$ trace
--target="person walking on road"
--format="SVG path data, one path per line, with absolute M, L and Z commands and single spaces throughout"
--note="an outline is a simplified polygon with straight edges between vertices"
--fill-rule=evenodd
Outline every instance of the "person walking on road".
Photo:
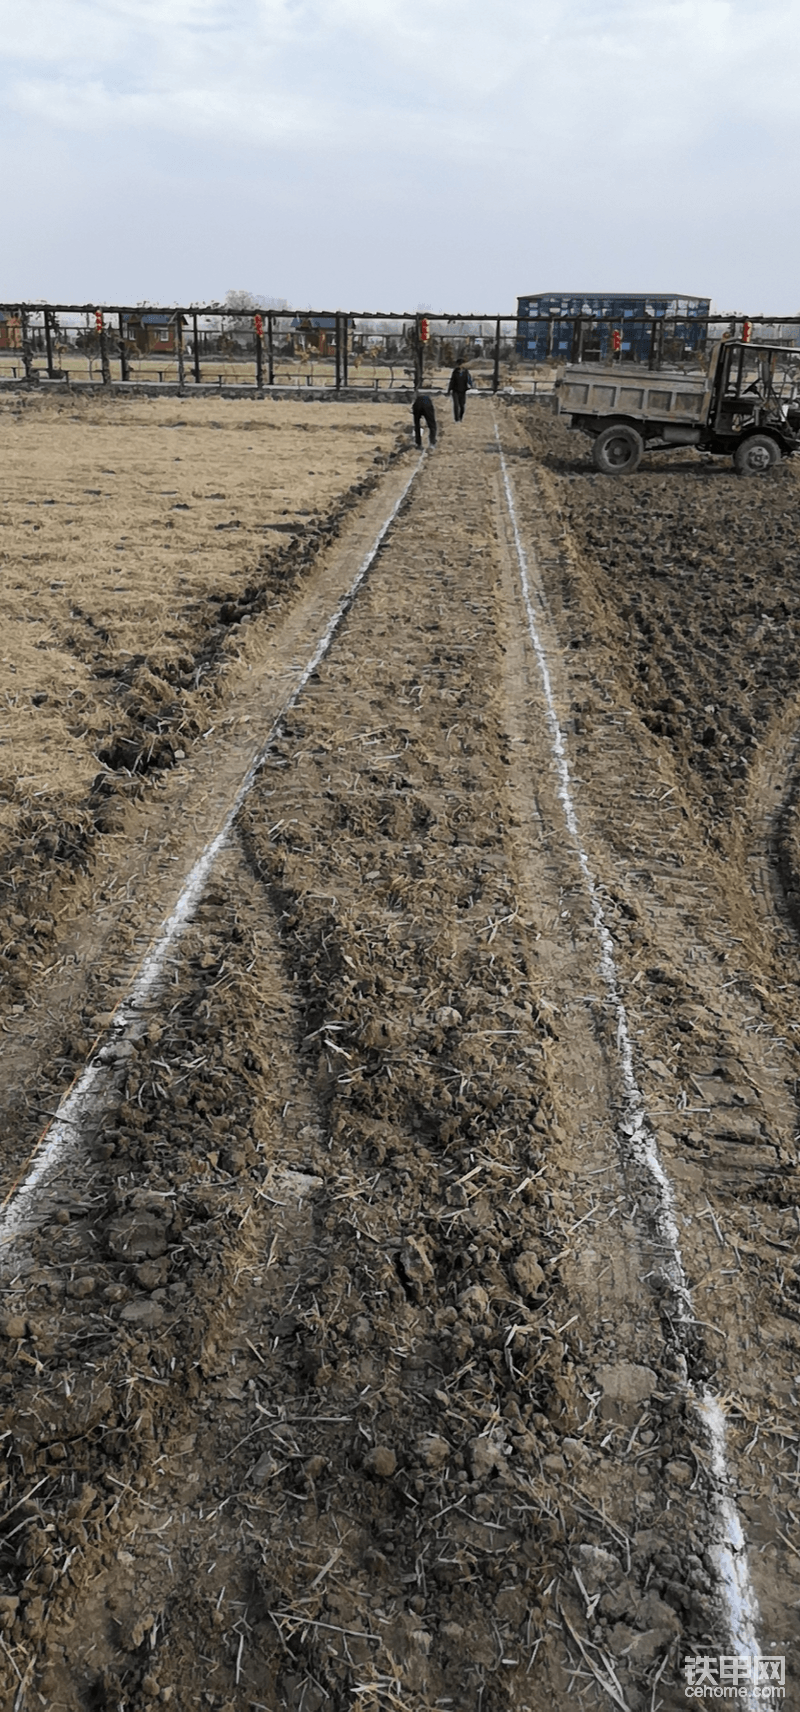
M 472 378 L 467 368 L 463 357 L 459 357 L 451 375 L 447 391 L 448 395 L 452 395 L 453 403 L 454 421 L 459 422 L 464 418 L 466 391 L 473 386 Z
M 422 448 L 421 422 L 423 417 L 427 425 L 430 446 L 435 447 L 437 436 L 437 429 L 436 418 L 433 403 L 429 394 L 419 393 L 414 398 L 412 409 L 416 447 Z

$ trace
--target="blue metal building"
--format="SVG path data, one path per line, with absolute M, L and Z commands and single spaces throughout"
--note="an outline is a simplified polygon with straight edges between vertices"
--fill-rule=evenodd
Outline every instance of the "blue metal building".
M 677 362 L 705 348 L 710 300 L 691 296 L 627 294 L 571 294 L 547 293 L 518 298 L 517 355 L 529 361 L 601 360 L 615 354 L 614 332 L 619 334 L 619 352 L 623 359 L 648 362 L 654 347 L 654 327 L 661 358 Z

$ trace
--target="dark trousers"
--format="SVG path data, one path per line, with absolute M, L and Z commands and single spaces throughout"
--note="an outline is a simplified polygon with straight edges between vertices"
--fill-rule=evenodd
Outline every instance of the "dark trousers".
M 414 399 L 412 410 L 416 446 L 422 447 L 421 422 L 423 417 L 428 427 L 430 446 L 436 445 L 437 431 L 435 412 L 431 398 L 427 395 L 419 395 Z
M 466 392 L 458 391 L 454 390 L 452 394 L 454 418 L 455 422 L 463 419 L 465 408 Z

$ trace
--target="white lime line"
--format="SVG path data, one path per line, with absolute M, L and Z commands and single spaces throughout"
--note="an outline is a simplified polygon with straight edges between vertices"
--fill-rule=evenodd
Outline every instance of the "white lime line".
M 681 1255 L 673 1189 L 663 1166 L 634 1071 L 632 1042 L 614 957 L 613 941 L 605 920 L 598 888 L 581 840 L 564 737 L 556 709 L 548 663 L 535 616 L 526 553 L 520 535 L 509 475 L 496 422 L 495 429 L 508 511 L 512 527 L 529 632 L 541 676 L 549 732 L 559 781 L 558 794 L 586 887 L 600 950 L 600 969 L 616 1020 L 617 1043 L 626 1107 L 619 1125 L 622 1152 L 627 1151 L 649 1174 L 656 1189 L 656 1224 L 667 1255 L 665 1270 L 678 1304 L 676 1329 L 684 1344 L 684 1358 L 689 1348 L 685 1333 L 695 1318 Z M 731 1480 L 727 1465 L 725 1421 L 717 1399 L 703 1387 L 697 1393 L 691 1387 L 688 1394 L 709 1447 L 710 1477 L 716 1515 L 716 1556 L 719 1589 L 732 1651 L 737 1655 L 757 1652 L 756 1628 L 759 1618 L 757 1600 L 750 1581 L 744 1536 L 731 1492 Z M 758 1702 L 749 1696 L 738 1703 L 754 1707 Z
M 287 713 L 296 703 L 310 678 L 326 654 L 344 616 L 348 612 L 428 453 L 424 451 L 361 563 L 346 593 L 341 596 L 312 654 L 283 703 L 265 739 L 254 756 L 217 834 L 207 845 L 188 874 L 176 904 L 142 961 L 125 999 L 118 1008 L 106 1040 L 59 1105 L 25 1179 L 9 1197 L 0 1214 L 0 1244 L 11 1244 L 33 1220 L 35 1197 L 45 1181 L 78 1146 L 85 1123 L 101 1114 L 103 1100 L 113 1097 L 115 1067 L 125 1054 L 125 1047 L 143 1027 L 142 1011 L 157 991 L 166 957 L 192 919 L 215 863 L 227 841 L 236 818 L 254 784 Z

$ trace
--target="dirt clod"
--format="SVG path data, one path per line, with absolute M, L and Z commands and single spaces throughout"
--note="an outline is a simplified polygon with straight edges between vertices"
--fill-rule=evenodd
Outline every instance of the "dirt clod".
M 397 1468 L 397 1454 L 391 1447 L 384 1445 L 376 1445 L 368 1450 L 364 1457 L 363 1465 L 366 1472 L 373 1475 L 382 1480 L 390 1480 L 394 1475 Z

